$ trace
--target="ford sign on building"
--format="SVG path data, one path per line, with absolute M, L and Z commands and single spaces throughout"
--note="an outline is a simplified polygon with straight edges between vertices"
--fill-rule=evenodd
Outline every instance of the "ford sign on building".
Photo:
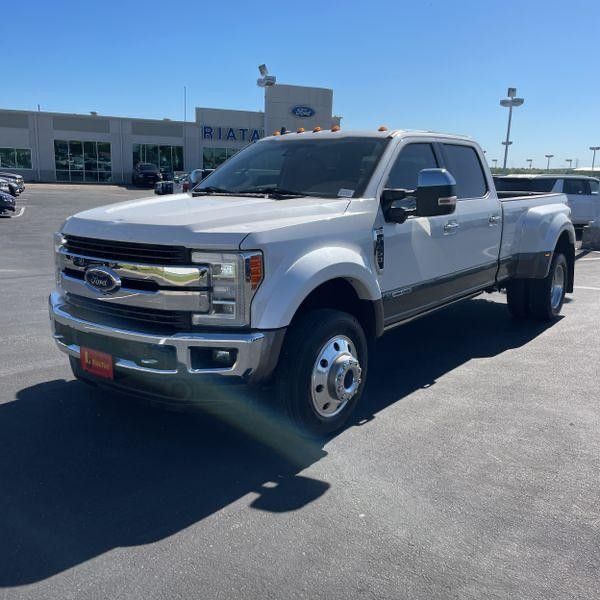
M 114 117 L 97 113 L 75 114 L 0 109 L 0 145 L 7 170 L 21 174 L 28 181 L 107 183 L 130 183 L 134 166 L 140 162 L 156 164 L 167 175 L 177 171 L 189 171 L 199 168 L 214 168 L 249 144 L 282 128 L 292 132 L 301 127 L 307 130 L 319 126 L 325 129 L 340 122 L 332 113 L 333 93 L 331 89 L 275 84 L 264 88 L 264 111 L 252 111 L 197 107 L 192 121 Z M 90 285 L 108 283 L 106 274 L 90 274 Z
M 291 109 L 291 113 L 295 116 L 299 118 L 306 118 L 313 117 L 316 111 L 312 108 L 307 106 L 296 105 Z

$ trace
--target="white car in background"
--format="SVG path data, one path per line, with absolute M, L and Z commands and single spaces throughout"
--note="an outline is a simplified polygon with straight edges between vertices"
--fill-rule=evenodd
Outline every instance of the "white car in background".
M 517 196 L 528 194 L 563 193 L 568 197 L 568 204 L 571 209 L 571 219 L 574 225 L 579 227 L 584 226 L 595 219 L 600 219 L 600 180 L 592 177 L 575 175 L 545 175 L 541 174 L 531 175 L 526 174 L 522 175 L 494 176 L 497 191 L 506 193 L 513 193 Z

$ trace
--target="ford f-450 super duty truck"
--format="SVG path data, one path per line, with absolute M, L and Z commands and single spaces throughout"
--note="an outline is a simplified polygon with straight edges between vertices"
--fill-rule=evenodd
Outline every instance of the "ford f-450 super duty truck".
M 367 378 L 370 341 L 401 324 L 459 300 L 506 287 L 508 307 L 515 317 L 551 320 L 560 313 L 565 293 L 573 291 L 575 234 L 564 194 L 499 199 L 480 147 L 469 138 L 426 132 L 398 131 L 339 131 L 333 130 L 270 136 L 246 147 L 199 184 L 192 193 L 130 201 L 89 210 L 68 218 L 55 238 L 57 287 L 48 300 L 55 341 L 70 358 L 75 377 L 158 399 L 185 402 L 210 401 L 214 381 L 272 382 L 276 400 L 291 419 L 313 433 L 326 434 L 343 426 L 361 397 Z

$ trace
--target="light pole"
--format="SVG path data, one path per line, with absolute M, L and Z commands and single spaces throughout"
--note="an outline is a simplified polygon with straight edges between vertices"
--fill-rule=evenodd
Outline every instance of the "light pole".
M 551 158 L 555 156 L 552 154 L 546 154 L 545 156 L 547 159 L 547 171 L 549 171 L 550 161 Z
M 533 159 L 526 159 L 526 162 L 530 163 L 529 164 L 529 169 L 532 169 L 532 165 Z
M 569 163 L 569 169 L 573 168 L 572 167 L 572 165 L 573 159 L 565 159 L 565 162 Z
M 509 112 L 507 129 L 506 140 L 501 143 L 505 146 L 503 168 L 506 169 L 507 165 L 508 148 L 512 143 L 510 140 L 510 135 L 513 107 L 521 106 L 524 102 L 524 98 L 516 98 L 516 88 L 508 88 L 507 94 L 507 98 L 500 100 L 500 105 L 509 108 Z
M 595 159 L 596 151 L 599 150 L 600 150 L 600 146 L 592 146 L 588 148 L 593 151 L 592 168 L 592 172 L 594 171 L 595 165 Z

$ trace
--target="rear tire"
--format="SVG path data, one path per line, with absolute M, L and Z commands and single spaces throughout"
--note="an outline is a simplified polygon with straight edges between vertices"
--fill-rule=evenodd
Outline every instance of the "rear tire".
M 507 284 L 507 302 L 508 308 L 514 319 L 524 319 L 530 316 L 529 307 L 529 291 L 528 280 L 520 279 L 514 279 Z
M 288 418 L 305 432 L 321 437 L 329 434 L 341 428 L 354 411 L 364 389 L 368 362 L 368 345 L 364 331 L 357 319 L 348 313 L 330 309 L 315 309 L 301 316 L 290 328 L 285 340 L 276 382 L 278 400 Z
M 557 318 L 563 306 L 568 279 L 568 264 L 565 255 L 561 253 L 555 253 L 550 268 L 548 275 L 543 279 L 530 280 L 529 285 L 529 309 L 532 317 L 539 320 L 548 321 Z

